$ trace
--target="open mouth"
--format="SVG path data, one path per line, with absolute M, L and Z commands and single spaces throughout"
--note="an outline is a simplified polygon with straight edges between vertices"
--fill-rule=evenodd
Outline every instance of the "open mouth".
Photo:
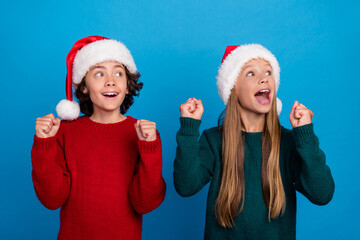
M 265 105 L 270 103 L 270 90 L 268 89 L 263 89 L 255 93 L 255 96 L 257 100 L 260 104 Z
M 113 98 L 117 96 L 119 94 L 115 92 L 104 92 L 106 93 L 102 93 L 102 95 L 108 98 Z

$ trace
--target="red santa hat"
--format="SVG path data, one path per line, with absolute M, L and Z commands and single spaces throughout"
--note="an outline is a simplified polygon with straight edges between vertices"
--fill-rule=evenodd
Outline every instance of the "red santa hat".
M 246 45 L 231 46 L 227 46 L 223 57 L 222 62 L 219 68 L 217 77 L 217 84 L 218 92 L 225 105 L 227 105 L 232 89 L 235 85 L 237 78 L 241 72 L 243 66 L 248 62 L 254 59 L 263 59 L 269 62 L 271 66 L 273 71 L 273 75 L 275 82 L 275 91 L 277 92 L 280 82 L 280 68 L 278 62 L 273 54 L 268 50 L 259 44 L 244 44 Z M 282 109 L 282 104 L 278 97 L 276 101 L 277 105 L 277 111 L 279 115 Z
M 75 89 L 79 83 L 80 84 L 83 78 L 91 67 L 97 64 L 107 61 L 116 61 L 126 66 L 130 73 L 136 73 L 137 69 L 135 63 L 131 54 L 124 44 L 118 41 L 99 36 L 89 36 L 76 41 L 66 58 L 67 71 L 66 82 L 66 95 L 67 99 L 61 100 L 56 107 L 57 116 L 64 120 L 73 120 L 79 117 L 80 111 L 80 107 L 78 103 L 73 100 L 72 85 Z

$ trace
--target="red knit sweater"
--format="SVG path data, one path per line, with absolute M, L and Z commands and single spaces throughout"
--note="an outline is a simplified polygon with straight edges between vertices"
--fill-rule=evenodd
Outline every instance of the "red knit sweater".
M 74 121 L 62 121 L 57 136 L 48 138 L 39 138 L 35 136 L 32 150 L 33 180 L 35 191 L 42 204 L 49 209 L 56 209 L 60 207 L 60 228 L 58 239 L 108 239 L 141 239 L 142 221 L 142 215 L 153 210 L 160 205 L 164 198 L 166 187 L 162 174 L 162 166 L 161 143 L 159 134 L 154 142 L 139 141 L 134 126 L 136 119 L 128 117 L 122 122 L 111 124 L 104 124 L 93 122 L 87 117 L 81 117 Z

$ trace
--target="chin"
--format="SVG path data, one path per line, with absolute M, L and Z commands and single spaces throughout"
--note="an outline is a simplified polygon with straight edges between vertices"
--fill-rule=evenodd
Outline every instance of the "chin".
M 256 112 L 259 114 L 266 114 L 270 112 L 271 108 L 270 104 L 269 106 L 263 106 L 256 108 L 256 109 L 255 113 Z

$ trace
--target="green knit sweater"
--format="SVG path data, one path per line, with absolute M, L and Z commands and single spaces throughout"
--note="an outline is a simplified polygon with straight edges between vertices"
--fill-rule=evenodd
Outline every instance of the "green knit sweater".
M 235 225 L 231 228 L 224 228 L 219 225 L 215 216 L 214 208 L 221 181 L 221 157 L 222 149 L 221 136 L 217 127 L 205 130 L 198 141 L 200 121 L 190 118 L 180 118 L 181 127 L 177 134 L 177 141 L 178 145 L 174 165 L 174 182 L 176 190 L 181 196 L 192 196 L 210 182 L 210 186 L 207 199 L 205 234 L 205 239 L 214 239 L 218 240 L 231 239 L 296 239 L 296 191 L 300 192 L 314 204 L 325 205 L 331 200 L 334 190 L 334 182 L 329 168 L 325 162 L 325 154 L 320 150 L 318 139 L 314 133 L 312 124 L 295 128 L 291 131 L 282 127 L 281 132 L 280 163 L 280 168 L 286 199 L 286 209 L 284 215 L 268 222 L 268 210 L 262 196 L 261 169 L 262 156 L 261 143 L 261 133 L 250 133 L 244 132 L 245 158 L 245 199 L 243 211 L 234 219 Z

